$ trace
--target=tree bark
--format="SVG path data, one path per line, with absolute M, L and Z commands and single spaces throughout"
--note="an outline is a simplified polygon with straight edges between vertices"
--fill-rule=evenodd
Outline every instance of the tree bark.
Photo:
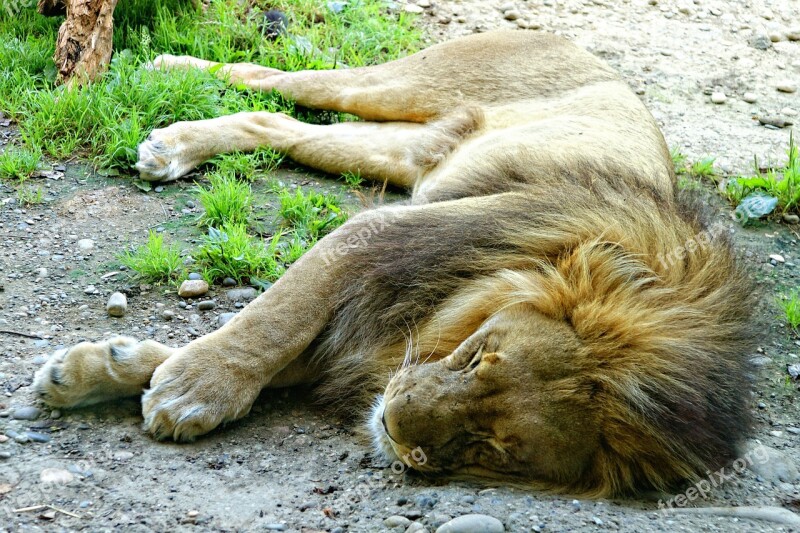
M 38 0 L 37 9 L 40 14 L 50 17 L 64 15 L 66 12 L 65 0 Z
M 65 0 L 67 16 L 59 31 L 54 59 L 58 72 L 57 82 L 69 85 L 80 84 L 91 81 L 98 75 L 105 71 L 110 61 L 112 50 L 113 24 L 113 12 L 118 0 Z M 40 6 L 57 5 L 58 0 L 40 0 Z

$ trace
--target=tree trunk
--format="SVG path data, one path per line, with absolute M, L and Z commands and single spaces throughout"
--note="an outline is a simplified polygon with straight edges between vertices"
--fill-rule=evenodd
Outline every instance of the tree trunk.
M 45 16 L 50 16 L 48 17 L 64 15 L 66 12 L 66 6 L 63 0 L 38 0 L 37 8 L 39 13 Z
M 70 85 L 81 84 L 92 80 L 99 74 L 105 71 L 109 63 L 112 51 L 113 21 L 113 12 L 118 0 L 65 0 L 66 4 L 67 16 L 59 31 L 54 59 L 58 72 L 58 82 Z M 41 0 L 40 6 L 58 5 L 56 0 Z

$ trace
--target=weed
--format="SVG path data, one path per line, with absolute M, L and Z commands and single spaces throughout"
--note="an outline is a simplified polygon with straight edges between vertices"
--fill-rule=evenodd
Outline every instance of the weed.
M 672 161 L 674 170 L 676 175 L 686 174 L 687 172 L 686 164 L 687 158 L 683 153 L 681 153 L 679 147 L 673 147 L 670 151 Z
M 677 181 L 677 185 L 679 189 L 684 190 L 698 191 L 704 189 L 701 181 L 692 177 L 684 175 L 679 175 Z
M 364 180 L 361 176 L 359 172 L 349 172 L 349 171 L 342 174 L 341 177 L 350 188 L 355 189 L 360 187 Z
M 221 173 L 231 173 L 240 178 L 250 180 L 254 179 L 257 171 L 268 173 L 273 172 L 280 164 L 284 156 L 268 148 L 261 148 L 252 153 L 248 153 L 236 152 L 228 154 L 222 154 L 217 156 L 208 162 L 213 166 Z
M 39 204 L 43 202 L 43 193 L 41 187 L 32 188 L 24 184 L 25 180 L 21 180 L 17 189 L 17 199 L 20 204 L 26 206 Z
M 251 277 L 273 281 L 277 279 L 283 271 L 276 258 L 276 252 L 280 238 L 280 234 L 275 235 L 266 245 L 259 238 L 249 235 L 244 224 L 226 222 L 218 229 L 211 226 L 195 256 L 199 266 L 211 281 L 216 281 L 229 277 L 240 283 L 248 282 Z
M 783 299 L 778 299 L 777 303 L 782 310 L 785 318 L 791 328 L 796 331 L 800 331 L 800 290 L 793 290 L 788 296 Z
M 246 224 L 252 209 L 252 193 L 250 185 L 237 179 L 232 172 L 214 172 L 208 175 L 210 182 L 209 189 L 199 185 L 197 189 L 199 199 L 205 210 L 200 220 L 201 225 L 218 227 L 223 225 L 227 222 L 234 224 Z
M 180 254 L 180 250 L 175 246 L 165 246 L 163 235 L 150 230 L 147 243 L 133 251 L 128 251 L 119 256 L 120 262 L 135 272 L 142 281 L 157 283 L 175 281 L 180 278 L 184 270 L 183 264 Z
M 704 178 L 713 179 L 718 174 L 714 166 L 715 158 L 707 157 L 693 163 L 689 169 L 689 173 L 692 177 L 700 179 Z
M 0 153 L 0 178 L 7 179 L 15 179 L 23 181 L 29 177 L 37 169 L 41 156 L 41 151 L 35 148 L 19 147 L 9 147 L 2 153 Z
M 347 215 L 340 208 L 338 197 L 313 191 L 306 194 L 299 188 L 292 194 L 285 190 L 280 195 L 280 203 L 279 214 L 292 230 L 309 240 L 311 244 L 324 235 L 344 223 L 347 219 Z

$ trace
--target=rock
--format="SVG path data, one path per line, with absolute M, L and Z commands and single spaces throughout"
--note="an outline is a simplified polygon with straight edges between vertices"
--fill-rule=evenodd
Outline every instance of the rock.
M 284 531 L 288 530 L 286 524 L 276 523 L 272 523 L 270 524 L 266 524 L 263 528 L 269 531 Z
M 499 6 L 499 10 L 504 13 L 508 11 L 512 10 L 516 7 L 515 6 L 513 2 L 508 2 Z
M 413 4 L 408 4 L 404 6 L 404 10 L 409 13 L 418 14 L 420 14 L 424 12 L 423 8 Z
M 1 434 L 0 435 L 0 444 L 4 443 L 10 440 L 8 436 Z
M 513 21 L 519 19 L 521 16 L 520 12 L 515 10 L 509 10 L 504 13 L 504 18 L 507 20 Z
M 116 317 L 120 317 L 124 316 L 127 310 L 127 299 L 124 293 L 118 292 L 114 292 L 109 298 L 106 306 L 106 310 L 109 316 Z
M 226 313 L 222 313 L 218 318 L 218 322 L 220 327 L 224 325 L 237 315 L 237 313 L 235 312 L 228 312 Z
M 185 204 L 187 208 L 192 209 L 193 209 L 196 207 L 196 203 L 194 201 L 190 200 L 188 200 Z
M 784 213 L 782 217 L 784 222 L 788 223 L 789 224 L 796 224 L 800 223 L 800 216 L 788 213 Z
M 575 499 L 573 499 L 571 503 L 572 505 L 573 512 L 577 512 L 581 510 L 581 503 L 579 500 Z
M 505 531 L 503 524 L 497 519 L 488 515 L 474 514 L 469 514 L 458 517 L 451 520 L 436 529 L 436 533 L 501 533 Z
M 431 2 L 428 0 L 417 0 L 416 5 L 418 5 L 418 6 L 426 9 L 431 7 Z
M 10 459 L 12 456 L 13 455 L 9 452 L 5 451 L 0 451 L 0 459 L 6 460 L 4 459 Z
M 206 300 L 199 303 L 198 302 L 197 308 L 202 311 L 206 311 L 211 310 L 215 308 L 216 304 L 213 300 Z
M 724 92 L 718 91 L 714 91 L 711 95 L 711 102 L 715 104 L 723 104 L 727 99 L 727 98 Z
M 745 92 L 742 97 L 743 101 L 747 102 L 748 103 L 755 103 L 757 100 L 757 96 L 755 93 L 749 92 Z
M 42 278 L 46 278 L 48 275 L 48 270 L 45 268 L 40 268 L 36 270 L 37 274 L 37 277 Z
M 775 483 L 782 482 L 792 483 L 800 479 L 800 473 L 790 457 L 785 453 L 776 449 L 758 443 L 752 442 L 746 455 L 752 459 L 747 466 L 752 472 L 766 480 Z
M 30 431 L 26 433 L 26 435 L 30 441 L 41 443 L 45 443 L 50 442 L 51 438 L 47 435 L 35 432 Z
M 114 454 L 114 459 L 118 461 L 123 462 L 127 461 L 133 458 L 134 456 L 133 452 L 127 451 L 121 451 Z
M 781 113 L 787 116 L 793 117 L 798 115 L 798 111 L 794 109 L 789 107 L 784 107 L 786 108 L 781 109 Z
M 770 259 L 775 261 L 779 263 L 784 263 L 785 259 L 782 255 L 778 254 L 770 254 L 769 257 Z
M 776 84 L 776 89 L 781 92 L 788 93 L 794 93 L 797 91 L 797 87 L 795 83 L 794 83 L 789 80 L 782 80 Z
M 190 280 L 202 280 L 203 278 L 201 274 L 194 272 L 190 273 L 189 273 L 187 277 Z
M 74 476 L 68 471 L 63 469 L 53 468 L 42 469 L 40 473 L 40 482 L 48 484 L 66 484 L 74 480 Z
M 227 287 L 234 287 L 238 284 L 237 283 L 235 279 L 229 277 L 225 277 L 222 282 L 222 286 Z
M 172 321 L 175 316 L 175 312 L 170 310 L 162 310 L 161 315 L 162 319 L 166 321 Z
M 792 28 L 787 31 L 786 36 L 789 41 L 800 41 L 800 27 L 796 27 L 798 28 Z
M 230 300 L 235 302 L 240 301 L 248 302 L 254 299 L 258 296 L 258 292 L 255 288 L 249 287 L 243 287 L 243 288 L 227 290 L 226 297 Z
M 180 286 L 178 290 L 179 297 L 187 298 L 191 298 L 203 295 L 207 293 L 209 289 L 209 285 L 206 281 L 201 279 L 202 280 L 185 280 Z
M 19 420 L 35 420 L 40 416 L 41 410 L 33 406 L 26 406 L 24 407 L 16 408 L 12 414 L 12 418 Z
M 775 128 L 782 128 L 793 125 L 792 121 L 782 117 L 778 116 L 758 116 L 757 118 L 760 124 L 767 126 L 771 126 Z
M 428 533 L 428 531 L 422 523 L 416 522 L 412 522 L 405 531 L 405 533 Z
M 404 516 L 395 515 L 387 518 L 383 521 L 383 525 L 389 528 L 401 528 L 405 529 L 413 522 Z
M 787 427 L 786 430 L 789 433 L 796 435 L 800 435 L 800 428 L 794 427 Z
M 62 415 L 61 411 L 57 409 L 56 409 L 52 411 L 51 410 L 50 418 L 55 420 L 56 419 L 60 419 Z
M 77 246 L 79 251 L 83 254 L 88 254 L 92 252 L 95 246 L 94 240 L 88 239 L 82 239 L 77 241 Z
M 750 40 L 750 46 L 756 49 L 761 50 L 766 50 L 772 47 L 772 42 L 767 34 L 755 34 Z
M 84 289 L 84 293 L 87 294 L 95 294 L 98 292 L 95 286 L 93 285 L 89 285 Z

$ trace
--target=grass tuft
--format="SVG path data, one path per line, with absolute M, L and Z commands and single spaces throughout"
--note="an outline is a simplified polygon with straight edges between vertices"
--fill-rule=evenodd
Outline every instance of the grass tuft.
M 184 268 L 179 249 L 175 246 L 165 246 L 163 235 L 150 230 L 147 243 L 133 251 L 124 252 L 119 258 L 120 262 L 135 272 L 138 278 L 145 282 L 158 283 L 178 280 L 183 274 Z
M 281 275 L 284 269 L 276 258 L 276 252 L 280 238 L 280 233 L 275 236 L 266 244 L 259 238 L 249 235 L 244 224 L 225 222 L 218 228 L 210 227 L 208 232 L 195 256 L 198 265 L 203 271 L 205 277 L 213 282 L 229 277 L 240 283 L 248 282 L 252 278 L 274 281 Z
M 782 299 L 778 299 L 777 303 L 783 312 L 786 320 L 790 327 L 797 332 L 800 331 L 800 290 L 794 290 L 789 295 Z
M 252 209 L 252 190 L 248 183 L 237 180 L 232 172 L 223 172 L 217 171 L 208 175 L 210 183 L 209 187 L 198 186 L 197 190 L 200 202 L 206 211 L 200 219 L 201 225 L 219 227 L 226 223 L 239 224 L 246 224 Z
M 0 178 L 5 179 L 14 179 L 24 181 L 37 169 L 42 156 L 41 151 L 35 148 L 9 146 L 3 153 L 0 153 Z

